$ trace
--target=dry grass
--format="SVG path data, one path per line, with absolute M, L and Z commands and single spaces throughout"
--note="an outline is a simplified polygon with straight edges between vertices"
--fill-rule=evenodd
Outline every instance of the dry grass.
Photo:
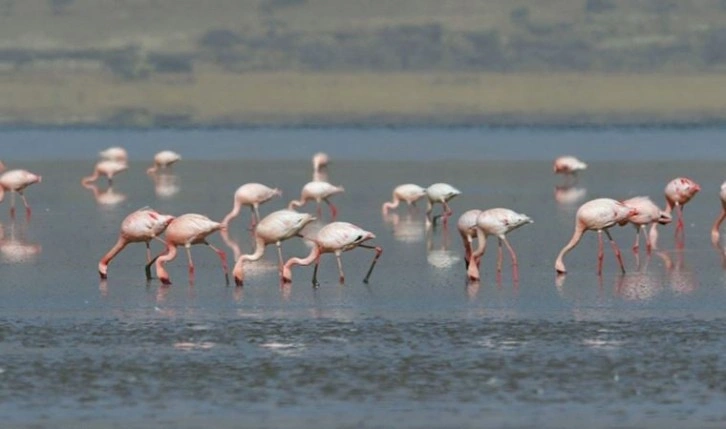
M 195 72 L 195 80 L 185 83 L 172 83 L 160 79 L 138 82 L 121 82 L 102 74 L 21 74 L 0 76 L 0 115 L 5 122 L 64 123 L 102 123 L 121 109 L 145 109 L 152 114 L 184 114 L 194 124 L 227 123 L 298 123 L 310 120 L 329 123 L 429 121 L 447 123 L 507 118 L 506 122 L 541 122 L 571 120 L 595 122 L 657 122 L 726 119 L 726 74 L 631 74 L 627 75 L 587 74 L 396 73 L 387 74 L 365 73 L 270 73 L 232 74 L 209 70 Z

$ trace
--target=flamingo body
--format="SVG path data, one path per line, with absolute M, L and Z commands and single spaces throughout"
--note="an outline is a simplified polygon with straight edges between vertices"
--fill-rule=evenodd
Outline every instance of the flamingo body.
M 94 168 L 93 174 L 82 179 L 82 184 L 86 185 L 87 184 L 96 181 L 101 176 L 105 176 L 111 186 L 114 176 L 128 169 L 128 165 L 122 162 L 110 160 L 103 160 L 98 162 L 97 162 Z
M 244 277 L 243 265 L 245 261 L 255 261 L 260 259 L 263 255 L 266 246 L 272 244 L 276 244 L 278 251 L 280 272 L 283 268 L 283 263 L 281 249 L 281 242 L 300 234 L 301 230 L 316 218 L 306 213 L 300 213 L 290 210 L 279 210 L 268 215 L 258 223 L 254 232 L 256 245 L 254 253 L 242 255 L 238 258 L 233 269 L 233 274 L 235 282 L 238 286 L 242 286 Z
M 217 253 L 221 261 L 223 270 L 228 279 L 226 255 L 220 250 L 208 243 L 206 239 L 209 235 L 223 228 L 222 224 L 214 221 L 203 215 L 197 214 L 184 214 L 174 219 L 167 227 L 165 235 L 165 239 L 167 247 L 166 252 L 156 259 L 156 265 L 157 275 L 163 284 L 171 284 L 169 276 L 164 266 L 165 263 L 172 260 L 176 257 L 176 246 L 184 246 L 187 252 L 189 263 L 189 269 L 190 281 L 193 281 L 194 267 L 190 251 L 191 246 L 197 244 L 204 244 L 208 246 Z
M 717 217 L 712 227 L 711 234 L 712 242 L 714 246 L 717 246 L 719 241 L 720 237 L 719 229 L 721 224 L 726 218 L 726 181 L 721 184 L 720 190 L 720 199 L 722 208 L 720 213 Z
M 317 287 L 317 266 L 321 255 L 325 253 L 334 253 L 336 256 L 341 283 L 344 283 L 344 274 L 342 269 L 341 254 L 357 247 L 362 247 L 375 250 L 376 254 L 364 280 L 367 283 L 374 266 L 382 251 L 380 247 L 367 246 L 363 243 L 376 237 L 374 234 L 350 223 L 344 222 L 332 222 L 319 230 L 312 239 L 314 246 L 310 254 L 305 259 L 297 258 L 290 258 L 285 264 L 283 268 L 283 282 L 291 282 L 291 267 L 295 265 L 309 265 L 315 262 L 316 266 L 313 277 L 313 284 Z
M 249 206 L 252 211 L 253 216 L 252 227 L 259 221 L 259 205 L 264 203 L 276 196 L 281 196 L 281 191 L 275 187 L 274 189 L 259 183 L 248 183 L 239 187 L 234 194 L 234 202 L 232 211 L 223 219 L 222 224 L 226 226 L 233 218 L 237 216 L 242 206 Z
M 122 222 L 119 237 L 116 244 L 103 256 L 98 265 L 99 276 L 103 279 L 107 279 L 107 273 L 108 265 L 114 257 L 130 243 L 145 242 L 147 246 L 147 264 L 150 260 L 150 255 L 149 242 L 153 239 L 157 239 L 160 234 L 162 234 L 169 224 L 174 218 L 174 216 L 162 214 L 150 209 L 143 209 L 130 213 Z
M 639 241 L 641 230 L 645 235 L 645 227 L 651 224 L 651 234 L 646 236 L 646 241 L 647 251 L 650 252 L 653 246 L 653 242 L 655 237 L 655 225 L 660 224 L 664 225 L 670 223 L 672 219 L 671 215 L 662 210 L 646 196 L 638 196 L 623 201 L 624 204 L 637 210 L 637 214 L 628 218 L 628 221 L 636 227 L 636 239 L 632 249 L 637 252 L 639 245 Z
M 154 164 L 147 171 L 147 173 L 154 173 L 159 169 L 172 167 L 171 166 L 175 163 L 181 160 L 181 156 L 177 153 L 169 150 L 165 150 L 157 153 L 154 157 Z
M 401 184 L 394 189 L 392 195 L 392 201 L 383 203 L 382 209 L 383 215 L 387 214 L 389 209 L 394 209 L 399 205 L 400 201 L 404 201 L 410 206 L 414 204 L 420 199 L 426 196 L 426 190 L 418 185 L 412 184 Z
M 495 208 L 482 211 L 477 217 L 475 225 L 478 243 L 478 249 L 471 253 L 468 268 L 469 279 L 478 280 L 479 276 L 478 267 L 478 262 L 485 251 L 486 245 L 486 240 L 489 235 L 497 236 L 499 243 L 499 253 L 497 267 L 499 273 L 502 265 L 501 248 L 502 241 L 506 246 L 512 259 L 513 271 L 513 277 L 516 282 L 518 279 L 518 262 L 516 254 L 506 238 L 506 234 L 522 226 L 533 222 L 533 220 L 528 216 L 506 208 Z
M 590 230 L 597 231 L 599 236 L 598 265 L 598 274 L 601 274 L 602 270 L 603 251 L 602 250 L 602 233 L 604 230 L 607 235 L 620 266 L 621 270 L 625 271 L 621 256 L 619 249 L 615 243 L 607 230 L 611 227 L 617 224 L 623 225 L 627 223 L 630 217 L 638 214 L 637 210 L 622 203 L 616 200 L 607 198 L 599 198 L 584 203 L 577 211 L 576 215 L 575 230 L 571 239 L 561 250 L 555 262 L 555 269 L 560 274 L 566 273 L 566 269 L 563 260 L 566 253 L 567 253 L 579 243 L 585 231 Z
M 439 203 L 444 207 L 444 211 L 442 215 L 445 224 L 452 212 L 448 205 L 448 201 L 462 193 L 459 190 L 448 184 L 444 183 L 436 183 L 429 186 L 426 190 L 426 194 L 428 201 L 426 213 L 428 222 L 432 221 L 430 217 L 434 204 Z
M 314 200 L 318 205 L 318 213 L 320 216 L 320 204 L 323 200 L 330 208 L 332 218 L 337 217 L 337 208 L 328 200 L 332 196 L 344 192 L 344 188 L 341 186 L 336 186 L 324 181 L 310 181 L 302 189 L 300 199 L 291 201 L 287 208 L 291 210 L 300 207 L 310 200 Z
M 553 170 L 555 174 L 559 174 L 572 175 L 587 168 L 587 164 L 573 156 L 561 156 L 554 161 Z
M 684 245 L 684 233 L 683 210 L 684 205 L 692 199 L 700 190 L 700 185 L 691 179 L 683 177 L 678 177 L 669 182 L 666 186 L 664 191 L 666 202 L 666 207 L 665 212 L 670 215 L 673 209 L 676 209 L 678 213 L 678 219 L 675 232 L 676 238 L 676 247 L 681 249 Z
M 30 214 L 31 210 L 24 195 L 24 189 L 31 185 L 42 181 L 42 177 L 26 170 L 18 169 L 13 170 L 8 170 L 0 175 L 0 203 L 4 198 L 5 192 L 18 193 L 22 199 L 28 215 Z M 11 215 L 14 215 L 14 197 L 11 198 Z
M 127 151 L 121 147 L 110 147 L 98 153 L 102 160 L 107 160 L 119 162 L 123 163 L 127 163 L 128 159 Z

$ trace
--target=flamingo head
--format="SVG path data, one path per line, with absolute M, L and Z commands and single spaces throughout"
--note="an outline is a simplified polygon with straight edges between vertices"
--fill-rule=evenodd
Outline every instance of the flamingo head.
M 664 225 L 668 224 L 672 221 L 672 217 L 670 214 L 663 211 L 659 211 L 659 217 L 657 221 L 659 224 Z
M 313 166 L 315 171 L 318 171 L 325 166 L 326 168 L 330 161 L 329 158 L 327 154 L 322 152 L 317 152 L 313 157 Z

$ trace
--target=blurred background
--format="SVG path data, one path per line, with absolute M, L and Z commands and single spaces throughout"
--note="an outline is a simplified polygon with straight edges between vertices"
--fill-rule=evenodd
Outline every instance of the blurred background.
M 722 123 L 726 118 L 726 0 L 198 0 L 0 0 L 0 121 L 6 125 L 196 126 L 265 125 L 406 125 L 697 124 Z

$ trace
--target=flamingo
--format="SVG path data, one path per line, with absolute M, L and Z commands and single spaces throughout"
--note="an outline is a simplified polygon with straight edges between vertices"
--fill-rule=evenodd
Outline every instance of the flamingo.
M 271 188 L 259 183 L 248 183 L 239 187 L 234 194 L 234 202 L 232 211 L 225 216 L 221 223 L 225 226 L 235 217 L 239 214 L 241 206 L 249 206 L 252 213 L 252 218 L 250 223 L 252 229 L 256 225 L 260 218 L 259 211 L 259 205 L 270 200 L 275 196 L 281 196 L 281 191 L 276 188 Z
M 110 147 L 98 153 L 102 160 L 107 160 L 119 162 L 123 163 L 127 163 L 128 159 L 127 151 L 121 147 Z
M 382 252 L 382 247 L 368 245 L 363 242 L 376 238 L 374 234 L 350 223 L 344 222 L 332 222 L 319 230 L 312 240 L 314 245 L 309 255 L 303 259 L 294 257 L 289 259 L 283 266 L 283 282 L 291 283 L 291 267 L 297 265 L 309 265 L 315 262 L 312 282 L 315 287 L 319 286 L 317 279 L 317 274 L 320 256 L 325 253 L 334 253 L 337 260 L 340 284 L 344 284 L 344 276 L 341 259 L 341 253 L 359 247 L 375 250 L 375 255 L 364 279 L 364 283 L 368 283 L 371 274 L 376 263 Z
M 322 169 L 327 167 L 330 161 L 329 157 L 326 153 L 322 152 L 318 152 L 313 156 L 312 160 L 314 172 L 320 172 Z
M 291 210 L 279 210 L 268 215 L 259 222 L 254 232 L 255 238 L 255 249 L 254 253 L 241 255 L 237 260 L 233 270 L 233 274 L 236 285 L 242 286 L 244 277 L 243 264 L 246 261 L 257 261 L 262 257 L 266 246 L 274 243 L 277 247 L 280 272 L 283 270 L 283 261 L 281 249 L 281 242 L 300 234 L 300 231 L 307 225 L 316 219 L 309 214 L 296 212 Z
M 321 217 L 321 211 L 320 204 L 322 200 L 329 206 L 333 220 L 337 217 L 337 208 L 329 200 L 330 197 L 336 194 L 344 192 L 344 188 L 341 186 L 335 186 L 323 181 L 311 181 L 302 188 L 300 200 L 294 200 L 289 203 L 288 208 L 291 210 L 299 207 L 303 205 L 309 200 L 315 200 L 317 203 L 317 209 L 318 217 Z
M 163 240 L 158 237 L 167 227 L 175 216 L 162 214 L 148 208 L 144 208 L 128 214 L 122 222 L 118 239 L 114 246 L 102 257 L 98 265 L 98 271 L 101 279 L 106 279 L 107 275 L 108 265 L 114 257 L 124 249 L 129 243 L 145 242 L 147 251 L 147 263 L 151 262 L 150 240 L 155 239 L 165 243 Z M 147 279 L 151 279 L 150 266 L 147 266 Z
M 587 168 L 587 164 L 573 156 L 561 156 L 554 160 L 553 170 L 555 174 L 576 175 L 579 171 L 583 171 Z
M 646 243 L 646 250 L 649 255 L 651 252 L 653 241 L 650 236 L 645 232 L 645 228 L 649 223 L 651 226 L 651 235 L 655 229 L 656 224 L 664 225 L 670 223 L 672 219 L 671 215 L 659 209 L 648 197 L 642 196 L 638 196 L 623 201 L 624 204 L 637 210 L 638 214 L 630 217 L 628 221 L 635 226 L 636 232 L 635 242 L 632 248 L 634 253 L 637 253 L 639 248 L 640 233 L 642 232 L 645 237 Z
M 471 243 L 474 236 L 476 236 L 476 228 L 477 218 L 482 211 L 478 209 L 473 209 L 465 212 L 460 216 L 457 222 L 457 227 L 463 242 L 465 253 L 465 263 L 467 269 L 472 251 Z M 479 261 L 476 262 L 478 266 Z
M 678 213 L 678 219 L 676 229 L 677 247 L 683 247 L 683 230 L 684 226 L 683 219 L 683 206 L 694 197 L 696 193 L 700 191 L 700 185 L 688 178 L 678 177 L 669 182 L 665 188 L 666 208 L 665 212 L 670 215 L 673 209 L 677 207 Z
M 720 196 L 722 208 L 721 212 L 714 222 L 711 232 L 711 239 L 714 246 L 717 246 L 720 236 L 719 229 L 721 224 L 726 218 L 726 181 L 721 185 L 720 192 Z
M 154 157 L 154 163 L 151 167 L 147 169 L 147 174 L 154 174 L 157 170 L 165 168 L 169 168 L 175 163 L 180 160 L 181 160 L 181 156 L 177 153 L 169 150 L 165 150 L 157 153 Z
M 108 180 L 108 184 L 110 187 L 113 183 L 113 177 L 118 174 L 128 169 L 128 165 L 126 163 L 109 160 L 103 160 L 96 163 L 94 170 L 92 175 L 83 178 L 81 182 L 84 186 L 97 180 L 101 176 L 106 176 Z
M 604 231 L 608 238 L 623 274 L 625 270 L 620 251 L 610 234 L 608 229 L 616 224 L 624 225 L 628 222 L 629 218 L 638 214 L 637 210 L 613 199 L 605 198 L 601 198 L 587 201 L 577 210 L 575 228 L 572 238 L 562 249 L 556 259 L 555 268 L 558 274 L 566 274 L 566 269 L 563 260 L 564 256 L 579 243 L 584 233 L 588 230 L 597 231 L 599 243 L 598 252 L 598 275 L 601 275 L 604 255 L 603 248 L 602 232 Z
M 42 178 L 41 176 L 22 169 L 17 169 L 15 170 L 9 170 L 0 175 L 0 203 L 4 198 L 5 192 L 7 191 L 11 192 L 11 207 L 10 209 L 11 217 L 14 217 L 15 213 L 15 193 L 19 194 L 23 202 L 26 209 L 26 216 L 30 217 L 31 209 L 24 195 L 24 189 L 33 184 L 41 182 Z
M 444 209 L 443 213 L 433 218 L 433 224 L 435 225 L 437 217 L 443 217 L 444 226 L 448 223 L 448 218 L 452 213 L 448 203 L 451 199 L 461 194 L 459 190 L 446 183 L 436 183 L 431 185 L 426 189 L 426 193 L 428 201 L 426 213 L 427 219 L 427 224 L 432 222 L 430 215 L 433 209 L 433 205 L 437 203 L 441 203 Z
M 529 216 L 504 208 L 493 208 L 481 212 L 476 219 L 476 231 L 478 243 L 477 251 L 471 252 L 467 273 L 470 280 L 479 280 L 479 275 L 478 262 L 485 251 L 486 247 L 486 240 L 489 235 L 495 235 L 498 239 L 498 247 L 497 274 L 501 273 L 502 263 L 502 241 L 506 246 L 512 259 L 513 279 L 516 283 L 518 280 L 518 261 L 515 253 L 513 249 L 506 238 L 506 234 L 522 226 L 534 222 Z M 471 242 L 471 237 L 467 236 L 469 242 Z
M 412 184 L 402 184 L 393 189 L 392 201 L 386 202 L 382 205 L 382 212 L 384 216 L 387 214 L 390 209 L 394 209 L 399 206 L 400 201 L 405 201 L 410 206 L 414 206 L 418 200 L 426 195 L 426 190 L 418 185 Z
M 196 214 L 185 214 L 175 218 L 167 227 L 165 235 L 166 251 L 155 259 L 157 274 L 162 283 L 166 285 L 171 284 L 168 274 L 164 267 L 164 264 L 174 259 L 177 253 L 177 246 L 184 246 L 186 250 L 188 258 L 190 283 L 194 282 L 194 266 L 191 255 L 190 247 L 195 244 L 203 244 L 209 247 L 218 254 L 220 259 L 225 276 L 226 283 L 229 284 L 227 262 L 225 253 L 212 245 L 206 241 L 206 237 L 214 232 L 224 228 L 223 224 L 213 221 L 204 215 Z M 154 262 L 154 259 L 147 264 L 147 271 Z

